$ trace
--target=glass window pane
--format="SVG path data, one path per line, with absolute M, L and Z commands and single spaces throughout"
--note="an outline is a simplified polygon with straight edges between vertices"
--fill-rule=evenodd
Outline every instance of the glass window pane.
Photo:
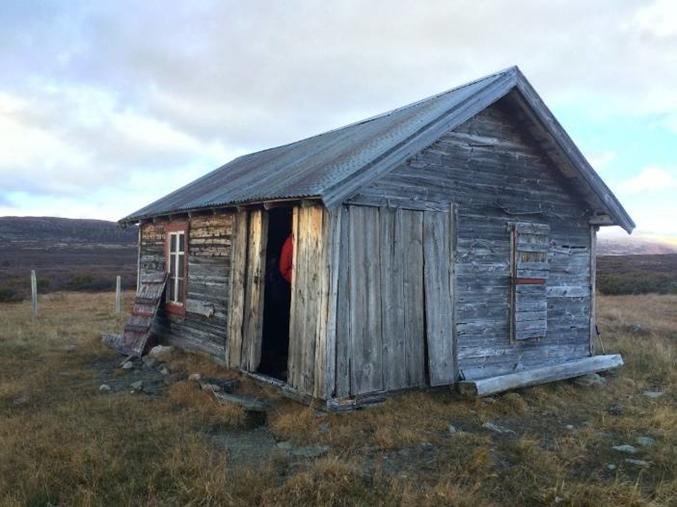
M 176 300 L 179 302 L 183 303 L 184 299 L 184 285 L 185 283 L 183 279 L 179 279 L 178 282 L 178 291 Z
M 186 275 L 184 273 L 185 269 L 185 265 L 184 258 L 186 258 L 182 255 L 180 255 L 178 261 L 178 277 L 182 278 Z
M 184 233 L 180 233 L 176 236 L 178 236 L 179 245 L 178 247 L 178 251 L 180 252 L 184 252 L 185 250 L 184 241 L 185 235 Z
M 170 252 L 176 252 L 176 234 L 172 233 L 170 235 Z
M 170 254 L 169 266 L 170 278 L 171 278 L 175 277 L 176 271 L 176 254 Z

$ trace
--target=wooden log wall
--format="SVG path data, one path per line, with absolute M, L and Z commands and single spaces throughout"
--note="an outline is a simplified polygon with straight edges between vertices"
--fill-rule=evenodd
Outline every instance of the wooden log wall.
M 188 218 L 188 272 L 185 316 L 172 315 L 160 310 L 153 332 L 169 342 L 186 349 L 207 353 L 219 362 L 224 363 L 225 351 L 227 315 L 229 296 L 231 241 L 233 222 L 233 213 L 224 213 L 198 215 Z M 141 275 L 165 270 L 165 236 L 164 227 L 167 222 L 141 224 L 140 255 L 139 263 Z
M 456 259 L 455 263 L 457 358 L 460 373 L 467 378 L 479 378 L 527 367 L 553 363 L 589 355 L 591 293 L 590 250 L 591 238 L 587 207 L 523 126 L 515 123 L 507 100 L 503 99 L 452 132 L 447 133 L 433 145 L 363 190 L 348 202 L 356 204 L 414 209 L 436 209 L 451 201 L 458 207 Z M 550 267 L 546 290 L 547 308 L 547 334 L 544 338 L 513 343 L 509 340 L 510 248 L 509 223 L 531 221 L 550 225 L 551 244 L 548 256 Z M 410 231 L 404 239 L 416 237 L 418 231 Z M 351 305 L 353 300 L 346 303 L 339 299 L 339 305 Z

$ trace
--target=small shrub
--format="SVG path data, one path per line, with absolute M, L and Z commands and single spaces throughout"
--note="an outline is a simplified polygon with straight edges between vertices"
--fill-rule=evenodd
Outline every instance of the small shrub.
M 114 287 L 114 280 L 112 279 L 96 277 L 90 274 L 84 274 L 80 273 L 80 274 L 73 275 L 67 283 L 65 289 L 73 291 L 97 291 L 112 290 Z
M 7 303 L 19 302 L 23 300 L 23 297 L 15 289 L 9 288 L 0 288 L 0 302 Z

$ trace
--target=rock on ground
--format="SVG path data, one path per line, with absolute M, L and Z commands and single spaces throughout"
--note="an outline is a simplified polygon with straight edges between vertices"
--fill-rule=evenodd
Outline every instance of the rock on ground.
M 193 373 L 189 375 L 188 380 L 191 381 L 198 382 L 202 379 L 202 375 L 199 373 Z
M 134 367 L 134 365 L 132 361 L 127 361 L 122 365 L 122 369 L 127 370 L 133 369 Z
M 652 399 L 655 399 L 660 397 L 664 395 L 664 392 L 662 391 L 649 390 L 643 392 L 643 395 Z
M 101 384 L 99 387 L 99 391 L 102 392 L 110 392 L 112 389 L 110 385 L 106 384 Z
M 130 384 L 130 386 L 133 390 L 138 391 L 144 390 L 143 389 L 143 382 L 144 381 L 140 380 Z
M 641 437 L 637 437 L 636 442 L 640 445 L 644 447 L 649 447 L 655 444 L 655 440 L 651 437 L 645 436 L 639 436 Z
M 163 361 L 167 360 L 174 350 L 174 346 L 168 346 L 158 345 L 149 350 L 148 356 L 157 360 L 158 361 Z
M 484 428 L 499 434 L 515 434 L 514 430 L 499 425 L 491 422 L 487 422 L 482 425 L 483 429 Z
M 625 459 L 625 462 L 635 465 L 643 467 L 647 467 L 651 464 L 648 461 L 636 459 Z
M 629 454 L 635 454 L 639 451 L 638 450 L 637 448 L 631 445 L 627 444 L 623 444 L 621 445 L 617 445 L 612 447 L 612 449 L 621 452 Z

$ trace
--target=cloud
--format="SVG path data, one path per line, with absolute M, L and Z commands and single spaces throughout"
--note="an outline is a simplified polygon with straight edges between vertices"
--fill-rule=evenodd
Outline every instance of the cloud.
M 122 195 L 139 195 L 141 205 L 242 153 L 292 141 L 405 104 L 509 65 L 519 64 L 549 105 L 577 103 L 603 115 L 659 115 L 668 127 L 677 115 L 677 43 L 673 2 L 662 0 L 646 3 L 598 0 L 491 2 L 433 0 L 419 3 L 395 0 L 324 2 L 209 1 L 156 3 L 127 0 L 104 2 L 74 0 L 67 3 L 14 0 L 3 3 L 0 42 L 0 199 L 12 193 L 26 193 L 17 209 L 30 213 L 32 195 L 35 208 L 45 213 L 44 203 L 53 202 L 53 214 L 61 213 L 60 199 L 70 199 L 66 209 L 77 210 L 76 200 L 94 192 L 111 201 L 99 206 L 117 219 L 137 206 Z M 600 171 L 616 160 L 612 149 L 595 143 L 590 162 Z
M 588 160 L 592 167 L 598 172 L 602 172 L 607 169 L 610 163 L 616 159 L 617 155 L 614 151 L 606 150 L 605 151 L 591 152 L 587 157 Z
M 639 174 L 618 184 L 619 193 L 627 195 L 642 194 L 648 192 L 677 190 L 677 169 L 670 170 L 665 168 L 650 166 L 642 169 Z

